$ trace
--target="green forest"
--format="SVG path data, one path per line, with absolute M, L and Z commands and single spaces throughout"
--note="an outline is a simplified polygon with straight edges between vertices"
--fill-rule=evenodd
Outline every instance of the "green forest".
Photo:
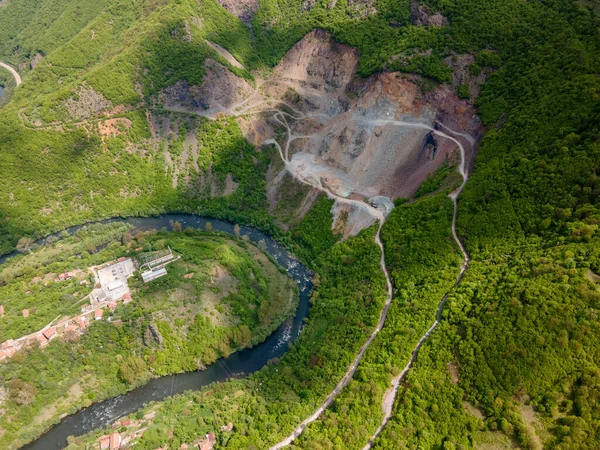
M 19 68 L 24 83 L 15 89 L 7 73 L 0 71 L 0 85 L 7 85 L 8 99 L 0 108 L 0 255 L 17 248 L 27 252 L 0 269 L 0 298 L 7 314 L 0 322 L 0 336 L 21 336 L 60 314 L 72 314 L 84 289 L 76 283 L 27 286 L 36 275 L 88 266 L 120 255 L 130 247 L 114 240 L 128 231 L 119 227 L 90 227 L 77 235 L 29 252 L 32 240 L 72 225 L 115 216 L 146 216 L 169 212 L 187 212 L 227 219 L 266 230 L 314 271 L 314 289 L 305 329 L 286 355 L 247 378 L 213 385 L 151 405 L 131 418 L 154 412 L 156 417 L 138 442 L 138 448 L 178 447 L 212 431 L 217 435 L 216 448 L 267 448 L 284 437 L 315 410 L 342 375 L 376 325 L 386 295 L 373 226 L 346 240 L 332 229 L 331 201 L 321 196 L 302 220 L 269 208 L 266 176 L 278 156 L 273 148 L 251 146 L 237 120 L 225 117 L 212 120 L 164 110 L 160 102 L 161 91 L 183 79 L 193 86 L 202 83 L 205 59 L 212 57 L 254 86 L 256 74 L 269 73 L 287 51 L 307 33 L 317 27 L 360 51 L 359 74 L 365 77 L 388 70 L 416 74 L 424 87 L 442 85 L 475 103 L 485 131 L 469 167 L 470 177 L 458 199 L 457 232 L 472 259 L 462 281 L 455 285 L 463 258 L 451 234 L 453 205 L 446 195 L 456 186 L 455 160 L 430 175 L 411 199 L 399 199 L 380 232 L 394 293 L 385 326 L 368 349 L 351 382 L 317 421 L 311 423 L 290 449 L 362 449 L 382 419 L 381 399 L 391 380 L 404 368 L 416 343 L 433 322 L 441 300 L 447 294 L 439 326 L 421 348 L 397 395 L 392 418 L 372 447 L 379 449 L 554 448 L 563 450 L 600 448 L 600 241 L 597 233 L 600 222 L 600 8 L 596 0 L 359 0 L 260 0 L 249 25 L 233 16 L 215 0 L 12 0 L 0 3 L 0 60 Z M 148 303 L 142 312 L 134 302 L 117 313 L 139 325 L 120 328 L 102 321 L 75 344 L 59 342 L 0 366 L 0 378 L 10 398 L 0 419 L 2 445 L 15 447 L 35 438 L 54 420 L 34 422 L 40 411 L 65 394 L 56 379 L 73 386 L 80 377 L 86 394 L 57 410 L 58 415 L 124 391 L 153 375 L 195 369 L 267 335 L 266 316 L 272 325 L 287 316 L 280 304 L 247 315 L 234 294 L 228 300 L 239 322 L 218 332 L 204 317 L 189 325 L 196 337 L 215 344 L 200 352 L 197 339 L 185 339 L 172 332 L 179 317 L 166 317 L 158 327 L 175 359 L 140 344 L 140 333 L 154 313 L 171 308 L 168 300 L 138 284 Z M 196 265 L 225 238 L 209 235 L 157 234 L 129 238 L 149 251 L 166 244 L 195 256 L 184 264 Z M 242 241 L 232 240 L 229 258 L 245 272 L 252 265 L 262 283 L 244 286 L 245 298 L 262 306 L 273 276 L 261 272 Z M 199 171 L 190 177 L 172 172 L 158 148 L 166 145 L 175 162 L 182 158 L 191 135 L 198 141 Z M 468 80 L 485 75 L 481 92 L 470 91 L 469 85 L 451 86 L 453 70 L 445 61 L 459 55 L 469 55 Z M 201 181 L 210 175 L 222 192 L 229 173 L 238 187 L 232 194 L 213 196 Z M 179 289 L 185 265 L 157 284 L 156 291 Z M 110 364 L 89 358 L 98 342 L 109 343 Z M 69 439 L 70 449 L 84 448 L 107 430 Z M 246 69 L 235 68 L 205 41 L 224 46 Z M 441 26 L 418 23 L 415 10 L 445 18 Z M 117 132 L 103 136 L 96 125 L 118 118 Z M 26 322 L 19 313 L 25 307 L 36 311 Z M 158 127 L 166 128 L 168 139 L 154 139 Z M 234 422 L 233 432 L 218 431 L 227 422 Z M 195 277 L 184 289 L 195 290 Z

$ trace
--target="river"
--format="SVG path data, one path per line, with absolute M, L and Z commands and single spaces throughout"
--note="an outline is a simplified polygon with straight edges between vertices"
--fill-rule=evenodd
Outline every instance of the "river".
M 262 343 L 250 348 L 234 353 L 227 358 L 219 360 L 202 371 L 190 372 L 157 378 L 123 395 L 105 400 L 64 418 L 57 424 L 36 440 L 22 448 L 28 450 L 56 450 L 64 448 L 67 444 L 67 436 L 78 436 L 107 425 L 122 417 L 138 410 L 151 401 L 158 401 L 170 396 L 190 390 L 197 390 L 211 383 L 224 381 L 230 378 L 249 374 L 257 371 L 273 358 L 279 358 L 287 352 L 290 343 L 299 336 L 304 320 L 308 314 L 312 285 L 310 271 L 268 235 L 253 228 L 241 226 L 239 231 L 253 242 L 265 241 L 267 251 L 288 273 L 298 284 L 300 295 L 300 301 L 294 318 L 286 321 Z M 184 229 L 188 227 L 200 229 L 204 229 L 207 222 L 212 224 L 213 230 L 234 234 L 234 224 L 226 221 L 185 214 L 169 214 L 156 217 L 107 219 L 101 223 L 120 222 L 132 224 L 137 231 L 166 228 L 172 229 L 171 223 L 178 221 Z M 56 233 L 36 242 L 40 244 L 46 243 L 51 236 L 58 237 L 61 233 Z M 83 227 L 79 225 L 64 230 L 71 234 Z M 0 257 L 0 264 L 18 253 L 13 253 Z

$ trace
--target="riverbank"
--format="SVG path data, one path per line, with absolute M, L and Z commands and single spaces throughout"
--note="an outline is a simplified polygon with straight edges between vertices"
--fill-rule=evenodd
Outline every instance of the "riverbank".
M 157 218 L 143 218 L 129 219 L 129 224 L 136 227 L 135 234 L 139 233 L 143 230 L 159 229 L 165 227 L 170 229 L 174 226 L 185 228 L 191 227 L 205 229 L 209 221 L 214 231 L 229 232 L 235 236 L 236 230 L 244 239 L 237 239 L 238 246 L 247 246 L 249 250 L 255 253 L 255 257 L 260 259 L 261 251 L 251 243 L 253 242 L 265 249 L 275 261 L 284 266 L 294 277 L 301 293 L 301 304 L 298 309 L 301 316 L 298 320 L 288 321 L 269 337 L 265 343 L 258 345 L 247 351 L 234 353 L 227 359 L 219 361 L 218 365 L 209 366 L 206 371 L 198 373 L 183 374 L 169 379 L 163 383 L 157 382 L 152 382 L 147 386 L 149 397 L 139 403 L 140 392 L 134 392 L 131 397 L 137 399 L 130 405 L 124 405 L 122 396 L 108 401 L 108 404 L 96 404 L 86 411 L 90 414 L 83 413 L 79 425 L 84 426 L 83 431 L 86 432 L 93 428 L 101 427 L 115 418 L 114 414 L 123 414 L 139 408 L 147 401 L 158 399 L 156 395 L 168 396 L 190 388 L 231 377 L 234 373 L 238 374 L 243 372 L 248 373 L 254 371 L 267 361 L 273 356 L 280 356 L 286 348 L 285 343 L 290 339 L 298 334 L 302 320 L 308 308 L 308 294 L 310 290 L 309 273 L 286 253 L 284 249 L 264 234 L 256 230 L 248 228 L 235 226 L 229 223 L 216 220 L 209 220 L 193 216 L 179 215 L 174 215 Z M 51 442 L 64 443 L 68 435 L 78 434 L 71 429 L 67 430 L 62 429 L 61 439 L 55 438 L 61 430 L 60 425 L 50 431 L 53 437 L 49 438 Z M 251 339 L 254 344 L 268 335 L 274 329 L 267 327 L 262 335 L 257 335 Z M 275 312 L 275 308 L 270 311 L 264 309 L 255 311 L 264 319 Z M 173 274 L 182 276 L 194 272 L 186 260 L 186 269 L 180 274 Z M 273 263 L 266 259 L 259 262 L 263 267 L 267 267 Z M 73 425 L 73 416 L 64 419 L 68 424 Z M 215 316 L 209 315 L 212 320 L 216 320 L 220 312 L 214 311 Z M 191 279 L 186 279 L 186 283 L 190 283 L 200 275 L 196 274 Z M 283 296 L 273 292 L 274 297 L 284 301 Z M 273 323 L 282 319 L 274 317 L 266 323 Z M 204 346 L 209 342 L 198 334 L 197 339 L 202 339 Z M 225 281 L 227 277 L 223 277 L 223 272 L 219 271 L 215 278 L 219 276 Z M 49 448 L 46 441 L 39 444 L 44 448 Z M 221 365 L 229 365 L 230 369 L 222 370 Z M 159 326 L 166 340 L 165 329 Z M 164 368 L 162 372 L 158 371 L 154 376 L 164 374 Z M 157 363 L 160 362 L 160 355 L 156 354 Z M 146 237 L 146 247 L 149 243 L 150 238 Z M 91 424 L 88 420 L 91 414 L 93 419 Z M 159 241 L 165 238 L 159 233 Z M 179 315 L 175 321 L 184 319 Z M 218 333 L 219 339 L 223 338 L 222 333 Z M 107 408 L 102 413 L 98 413 L 102 408 Z M 117 220 L 125 223 L 126 219 L 117 219 Z M 184 238 L 188 233 L 180 233 Z M 243 324 L 238 322 L 237 329 Z M 167 276 L 162 282 L 168 282 Z M 113 333 L 105 330 L 109 336 Z M 89 399 L 84 398 L 87 402 L 89 405 Z M 237 288 L 242 288 L 238 283 Z M 270 276 L 276 276 L 273 272 Z M 201 282 L 200 277 L 196 281 Z M 164 343 L 169 347 L 168 342 Z M 221 289 L 222 293 L 227 293 Z M 171 356 L 172 351 L 168 351 Z M 110 395 L 118 394 L 114 392 Z M 215 289 L 219 286 L 215 285 Z

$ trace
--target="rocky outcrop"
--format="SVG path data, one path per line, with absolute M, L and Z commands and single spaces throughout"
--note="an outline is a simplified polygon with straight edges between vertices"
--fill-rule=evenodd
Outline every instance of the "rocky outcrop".
M 87 119 L 103 112 L 110 108 L 111 104 L 102 94 L 94 90 L 92 87 L 83 85 L 74 93 L 76 94 L 65 101 L 65 106 L 71 118 L 80 120 L 83 119 Z
M 180 80 L 174 85 L 164 89 L 160 96 L 161 100 L 169 107 L 182 109 L 223 111 L 240 101 L 251 93 L 252 89 L 246 81 L 234 74 L 226 67 L 212 59 L 207 58 L 204 65 L 205 72 L 201 86 L 192 86 L 185 80 Z
M 448 25 L 448 19 L 440 13 L 438 12 L 433 13 L 426 5 L 420 4 L 418 0 L 411 0 L 410 7 L 411 14 L 410 21 L 412 25 L 424 26 L 442 27 Z
M 229 11 L 233 15 L 237 17 L 248 26 L 251 26 L 251 22 L 254 15 L 258 9 L 259 4 L 258 0 L 218 0 L 219 4 Z
M 150 324 L 146 329 L 143 336 L 143 341 L 145 346 L 151 347 L 155 345 L 162 346 L 163 341 L 163 337 L 158 329 L 155 324 Z

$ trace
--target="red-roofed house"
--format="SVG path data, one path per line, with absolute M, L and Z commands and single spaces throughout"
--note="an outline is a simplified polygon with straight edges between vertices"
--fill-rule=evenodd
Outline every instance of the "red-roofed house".
M 51 327 L 47 329 L 41 333 L 49 340 L 51 340 L 56 334 L 56 330 L 52 327 Z
M 208 440 L 204 440 L 200 442 L 198 446 L 199 450 L 211 450 L 213 446 L 212 442 L 211 442 Z
M 210 442 L 216 442 L 216 438 L 214 433 L 213 432 L 209 432 L 208 434 L 208 438 Z
M 48 344 L 48 340 L 42 335 L 44 334 L 39 334 L 36 338 L 42 348 Z
M 81 315 L 82 316 L 79 316 L 75 319 L 78 324 L 81 327 L 79 328 L 85 329 L 88 325 L 89 324 L 88 320 L 85 316 Z
M 96 309 L 94 314 L 95 320 L 101 320 L 103 316 L 103 309 Z
M 109 302 L 108 304 L 108 308 L 112 311 L 114 311 L 115 310 L 117 306 L 116 302 Z
M 101 450 L 105 450 L 109 449 L 110 445 L 110 436 L 102 436 L 99 441 Z
M 119 433 L 114 433 L 110 435 L 110 450 L 116 450 L 120 448 L 121 444 L 121 437 Z
M 5 351 L 1 350 L 0 351 L 0 361 L 1 361 L 7 358 L 7 355 Z
M 126 304 L 132 301 L 132 298 L 130 294 L 128 293 L 127 293 L 123 295 L 122 299 L 124 304 Z
M 117 259 L 117 262 L 121 262 L 126 260 L 129 258 L 125 257 L 121 257 Z
M 9 339 L 1 344 L 1 348 L 4 350 L 8 349 L 9 347 L 13 347 L 14 345 L 14 341 L 13 339 Z

